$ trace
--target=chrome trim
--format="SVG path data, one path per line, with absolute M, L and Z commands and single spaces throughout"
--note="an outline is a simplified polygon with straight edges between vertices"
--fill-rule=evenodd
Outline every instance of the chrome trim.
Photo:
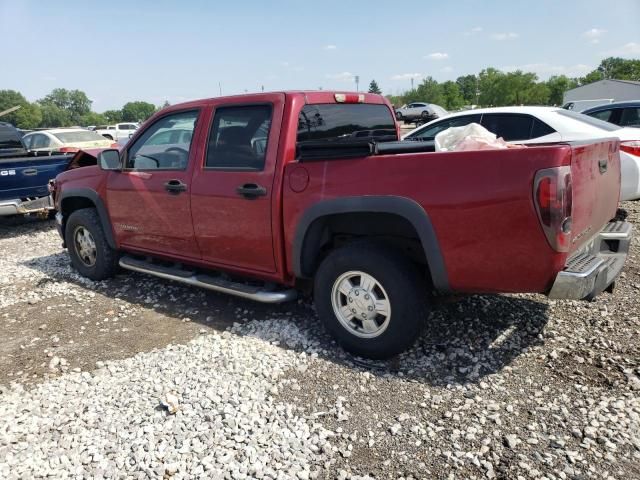
M 53 209 L 53 203 L 50 195 L 43 197 L 37 198 L 34 200 L 28 200 L 24 201 L 20 199 L 16 199 L 0 201 L 0 216 L 14 215 L 34 213 L 44 212 Z
M 568 269 L 559 272 L 548 295 L 551 299 L 590 299 L 606 289 L 613 283 L 622 270 L 627 256 L 632 233 L 632 225 L 626 222 L 622 229 L 615 232 L 609 232 L 604 229 L 580 251 L 575 253 L 572 259 L 577 255 L 588 253 L 597 260 L 588 270 L 581 272 L 572 271 Z M 609 250 L 604 241 L 618 241 L 615 251 Z M 570 264 L 570 258 L 566 264 Z
M 198 279 L 199 275 L 193 275 L 189 277 L 181 277 L 167 273 L 141 267 L 126 263 L 126 257 L 119 259 L 119 264 L 122 268 L 136 272 L 149 274 L 157 277 L 182 283 L 210 290 L 224 293 L 264 303 L 280 303 L 294 300 L 298 297 L 296 290 L 292 289 L 274 292 L 264 291 L 259 291 L 252 293 L 230 288 L 224 286 L 202 281 Z M 199 277 L 204 277 L 204 274 Z

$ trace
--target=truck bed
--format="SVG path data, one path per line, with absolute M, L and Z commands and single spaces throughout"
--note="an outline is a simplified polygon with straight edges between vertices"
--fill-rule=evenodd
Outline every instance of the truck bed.
M 405 197 L 418 203 L 430 220 L 443 256 L 447 289 L 463 292 L 547 292 L 557 271 L 562 270 L 568 258 L 595 235 L 616 214 L 620 171 L 618 140 L 606 139 L 577 144 L 560 144 L 517 149 L 465 152 L 411 153 L 372 155 L 358 158 L 322 160 L 317 157 L 313 161 L 287 164 L 284 176 L 299 175 L 302 167 L 310 177 L 308 187 L 298 194 L 284 183 L 284 226 L 297 225 L 305 211 L 316 203 L 345 196 L 345 192 L 354 197 L 371 196 L 394 196 Z M 537 214 L 534 202 L 534 180 L 537 172 L 543 169 L 570 165 L 573 184 L 573 221 L 569 249 L 564 252 L 555 251 L 548 242 Z M 285 226 L 286 250 L 293 249 L 295 231 Z M 293 274 L 294 266 L 290 262 L 287 267 Z M 607 165 L 604 172 L 599 171 L 603 162 Z
M 63 154 L 59 155 L 13 157 L 0 159 L 0 200 L 9 200 L 40 197 L 48 195 L 48 182 L 66 169 L 73 156 L 72 154 Z

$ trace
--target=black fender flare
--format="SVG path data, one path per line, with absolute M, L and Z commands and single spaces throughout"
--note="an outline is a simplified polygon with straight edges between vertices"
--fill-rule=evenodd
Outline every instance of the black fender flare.
M 112 249 L 117 249 L 117 247 L 112 227 L 107 210 L 102 199 L 96 191 L 89 188 L 70 188 L 72 189 L 65 190 L 61 193 L 60 202 L 61 210 L 64 210 L 63 206 L 65 199 L 74 198 L 84 198 L 90 200 L 95 206 L 108 244 Z M 67 218 L 63 218 L 63 233 L 66 223 Z
M 415 228 L 425 253 L 429 269 L 435 289 L 440 292 L 446 292 L 450 291 L 444 260 L 433 225 L 426 211 L 415 201 L 405 197 L 393 196 L 358 196 L 356 197 L 344 197 L 321 201 L 313 205 L 304 212 L 296 228 L 293 244 L 293 267 L 295 275 L 299 278 L 306 278 L 303 269 L 303 248 L 311 225 L 320 218 L 325 216 L 346 213 L 383 213 L 394 214 L 404 218 Z

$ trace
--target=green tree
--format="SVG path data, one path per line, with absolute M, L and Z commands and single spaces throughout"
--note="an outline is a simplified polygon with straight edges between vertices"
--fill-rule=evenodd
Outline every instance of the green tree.
M 564 93 L 569 90 L 579 85 L 576 79 L 570 78 L 564 75 L 550 77 L 546 82 L 546 85 L 549 91 L 548 103 L 552 105 L 563 105 Z
M 8 122 L 20 128 L 28 129 L 37 127 L 40 123 L 42 118 L 42 114 L 38 106 L 27 101 L 25 97 L 17 91 L 11 90 L 0 90 L 0 112 L 14 107 L 19 106 L 20 108 L 10 113 L 0 117 L 0 121 Z
M 489 67 L 481 71 L 478 76 L 479 100 L 479 104 L 483 106 L 492 106 L 509 105 L 508 101 L 509 97 L 506 85 L 506 77 L 504 73 L 494 68 Z
M 143 121 L 150 117 L 156 110 L 156 106 L 148 102 L 140 101 L 134 102 L 129 102 L 124 105 L 122 109 L 122 121 L 128 122 L 134 122 Z
M 610 79 L 628 80 L 635 81 L 640 81 L 640 60 L 636 59 L 625 59 L 617 57 L 610 57 L 602 60 L 600 64 L 596 70 L 601 74 L 603 78 Z
M 439 105 L 444 105 L 446 102 L 442 86 L 436 80 L 429 76 L 424 79 L 419 85 L 416 90 L 417 98 L 416 100 Z
M 106 124 L 107 123 L 117 123 L 122 121 L 123 120 L 122 115 L 122 111 L 120 110 L 107 110 L 102 114 L 107 120 Z
M 472 74 L 470 75 L 461 76 L 456 79 L 456 83 L 458 86 L 465 103 L 469 105 L 473 105 L 477 103 L 477 98 L 478 78 Z
M 463 107 L 465 101 L 460 90 L 459 85 L 455 82 L 451 81 L 447 81 L 441 84 L 444 100 L 443 107 L 448 110 L 457 110 Z
M 92 102 L 85 93 L 79 90 L 67 90 L 63 88 L 57 88 L 38 102 L 43 106 L 53 106 L 66 111 L 72 124 L 79 124 L 82 117 L 91 111 Z
M 108 120 L 104 114 L 94 112 L 90 112 L 87 114 L 82 116 L 80 124 L 82 126 L 87 126 L 91 125 L 98 126 L 103 125 L 109 123 Z
M 171 104 L 167 101 L 169 100 L 165 100 L 163 104 L 157 109 L 159 110 L 169 107 Z
M 381 94 L 382 92 L 374 78 L 370 83 L 368 91 L 368 93 Z
M 40 107 L 42 114 L 42 120 L 40 126 L 46 128 L 67 127 L 80 122 L 73 122 L 70 114 L 68 110 L 59 107 L 53 104 L 42 104 Z

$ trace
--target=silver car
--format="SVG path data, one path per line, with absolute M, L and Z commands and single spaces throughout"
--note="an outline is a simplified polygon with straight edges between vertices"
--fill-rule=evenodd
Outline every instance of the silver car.
M 443 108 L 435 104 L 419 102 L 414 102 L 397 109 L 396 110 L 396 116 L 397 120 L 409 123 L 425 123 L 444 116 L 448 115 L 448 112 Z

